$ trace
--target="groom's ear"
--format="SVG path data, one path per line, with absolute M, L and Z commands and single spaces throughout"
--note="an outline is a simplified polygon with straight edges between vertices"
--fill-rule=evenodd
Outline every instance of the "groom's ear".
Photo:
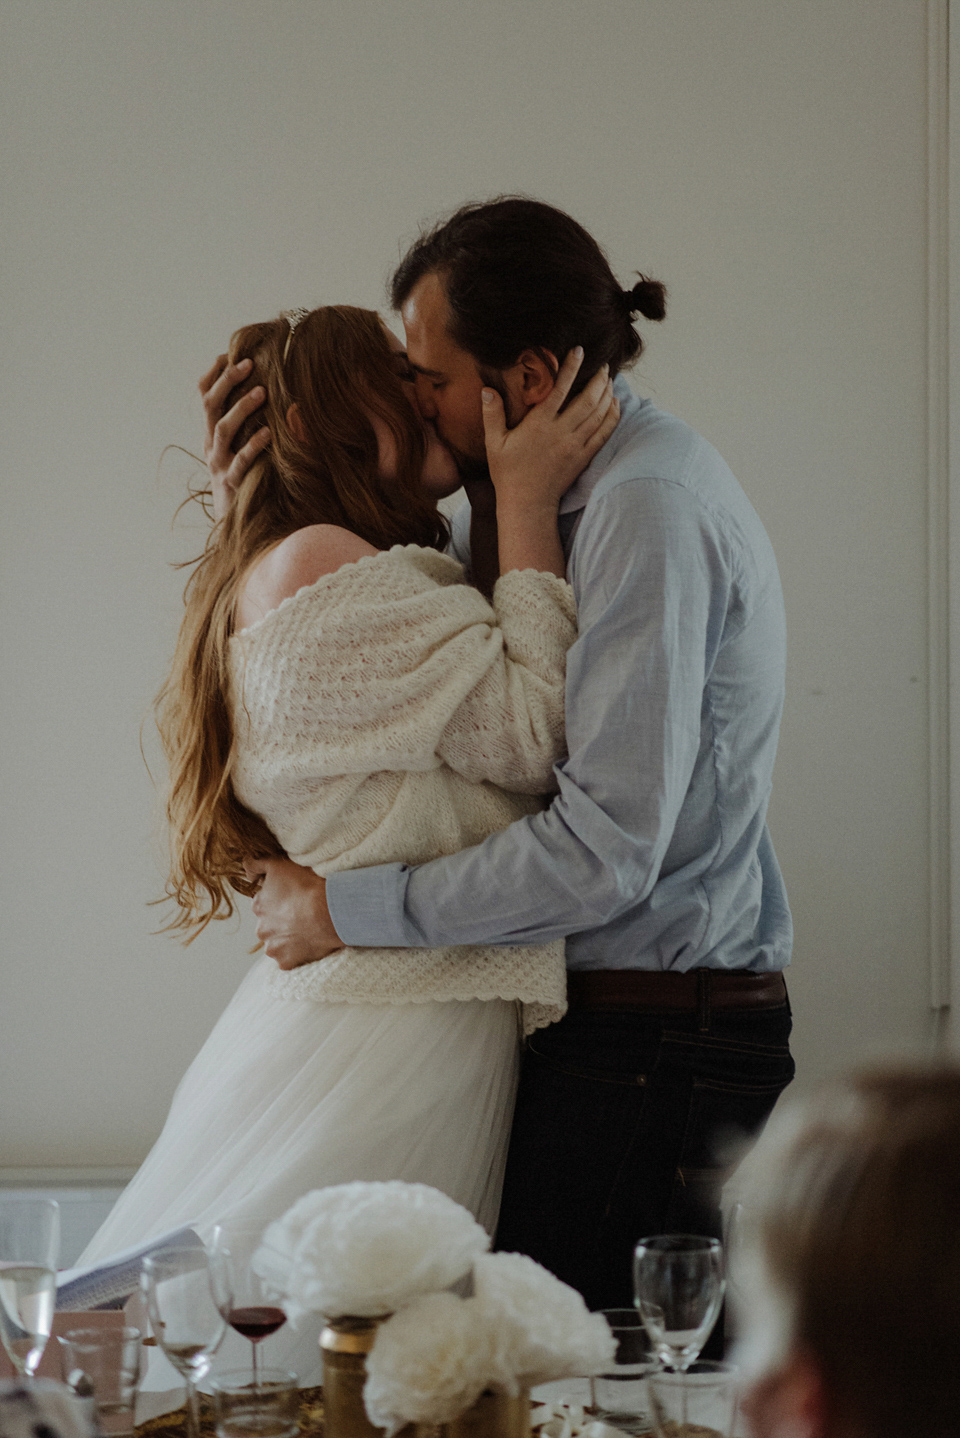
M 503 372 L 504 381 L 511 396 L 524 411 L 539 403 L 549 395 L 553 388 L 559 367 L 555 356 L 547 350 L 540 351 L 528 349 L 522 352 L 513 366 Z

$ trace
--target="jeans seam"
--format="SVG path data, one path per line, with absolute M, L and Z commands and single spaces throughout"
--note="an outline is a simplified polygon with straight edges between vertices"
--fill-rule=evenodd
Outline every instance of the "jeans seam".
M 784 1086 L 783 1079 L 758 1083 L 737 1084 L 694 1078 L 693 1083 L 693 1090 L 707 1091 L 718 1093 L 753 1095 L 761 1095 L 767 1093 L 778 1093 Z
M 528 1043 L 528 1052 L 538 1060 L 553 1070 L 570 1076 L 589 1081 L 629 1087 L 646 1086 L 648 1076 L 645 1072 L 633 1073 L 626 1077 L 620 1077 L 609 1071 L 578 1068 L 563 1064 L 543 1054 L 532 1045 Z
M 764 1057 L 787 1056 L 790 1051 L 787 1043 L 773 1045 L 711 1038 L 709 1035 L 685 1035 L 672 1031 L 663 1034 L 663 1043 L 684 1049 L 697 1048 L 720 1054 L 730 1054 L 739 1053 Z

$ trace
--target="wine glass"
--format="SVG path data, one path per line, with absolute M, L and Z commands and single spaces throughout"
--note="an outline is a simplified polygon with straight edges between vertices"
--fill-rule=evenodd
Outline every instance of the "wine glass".
M 141 1282 L 153 1332 L 161 1349 L 185 1380 L 187 1389 L 187 1438 L 199 1438 L 199 1407 L 196 1385 L 209 1371 L 212 1358 L 226 1331 L 226 1324 L 214 1296 L 207 1252 L 201 1245 L 168 1248 L 143 1259 Z
M 210 1263 L 214 1294 L 222 1315 L 231 1326 L 251 1343 L 252 1361 L 252 1384 L 255 1391 L 259 1389 L 258 1366 L 258 1343 L 280 1329 L 286 1321 L 286 1316 L 251 1265 L 251 1258 L 260 1241 L 263 1225 L 224 1224 L 215 1226 L 210 1246 Z
M 17 1372 L 28 1379 L 33 1379 L 49 1338 L 56 1301 L 56 1272 L 60 1240 L 60 1207 L 53 1199 L 25 1198 L 7 1198 L 0 1203 L 0 1338 Z
M 657 1356 L 663 1364 L 683 1372 L 696 1360 L 715 1323 L 721 1307 L 725 1284 L 720 1240 L 703 1236 L 682 1234 L 649 1237 L 639 1240 L 634 1253 L 634 1279 L 635 1301 Z

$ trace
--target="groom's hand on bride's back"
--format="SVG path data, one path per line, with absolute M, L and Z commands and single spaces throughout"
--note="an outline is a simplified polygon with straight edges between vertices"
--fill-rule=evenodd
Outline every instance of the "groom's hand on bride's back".
M 257 918 L 257 937 L 264 944 L 266 954 L 275 960 L 280 968 L 288 970 L 323 958 L 344 947 L 331 922 L 325 895 L 325 881 L 311 870 L 286 859 L 250 859 L 244 865 L 250 880 L 261 879 L 261 885 L 253 901 L 253 911 Z
M 260 386 L 253 388 L 225 412 L 223 406 L 230 393 L 249 374 L 251 362 L 248 358 L 231 365 L 226 355 L 220 355 L 211 368 L 199 381 L 205 416 L 204 455 L 210 476 L 215 520 L 219 522 L 227 512 L 237 487 L 253 461 L 270 441 L 270 430 L 264 425 L 235 455 L 232 448 L 234 437 L 245 419 L 263 404 L 266 391 Z

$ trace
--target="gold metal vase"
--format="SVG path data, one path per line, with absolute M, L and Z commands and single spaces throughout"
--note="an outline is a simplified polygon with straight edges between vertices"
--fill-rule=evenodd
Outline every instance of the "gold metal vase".
M 409 1425 L 410 1438 L 463 1438 L 528 1438 L 531 1432 L 529 1392 L 525 1390 L 516 1397 L 490 1391 L 483 1393 L 472 1406 L 449 1422 L 441 1425 Z
M 320 1339 L 323 1363 L 324 1419 L 326 1438 L 383 1438 L 385 1430 L 374 1426 L 367 1416 L 362 1395 L 366 1376 L 366 1357 L 373 1345 L 381 1318 L 342 1317 L 329 1322 Z M 409 1424 L 400 1431 L 396 1438 L 530 1438 L 530 1399 L 527 1390 L 515 1397 L 488 1391 L 456 1418 L 444 1424 Z
M 323 1390 L 325 1438 L 383 1438 L 385 1430 L 374 1426 L 367 1417 L 363 1397 L 363 1389 L 366 1378 L 366 1355 L 372 1347 L 380 1319 L 344 1316 L 328 1322 L 321 1334 L 320 1343 L 323 1365 Z

